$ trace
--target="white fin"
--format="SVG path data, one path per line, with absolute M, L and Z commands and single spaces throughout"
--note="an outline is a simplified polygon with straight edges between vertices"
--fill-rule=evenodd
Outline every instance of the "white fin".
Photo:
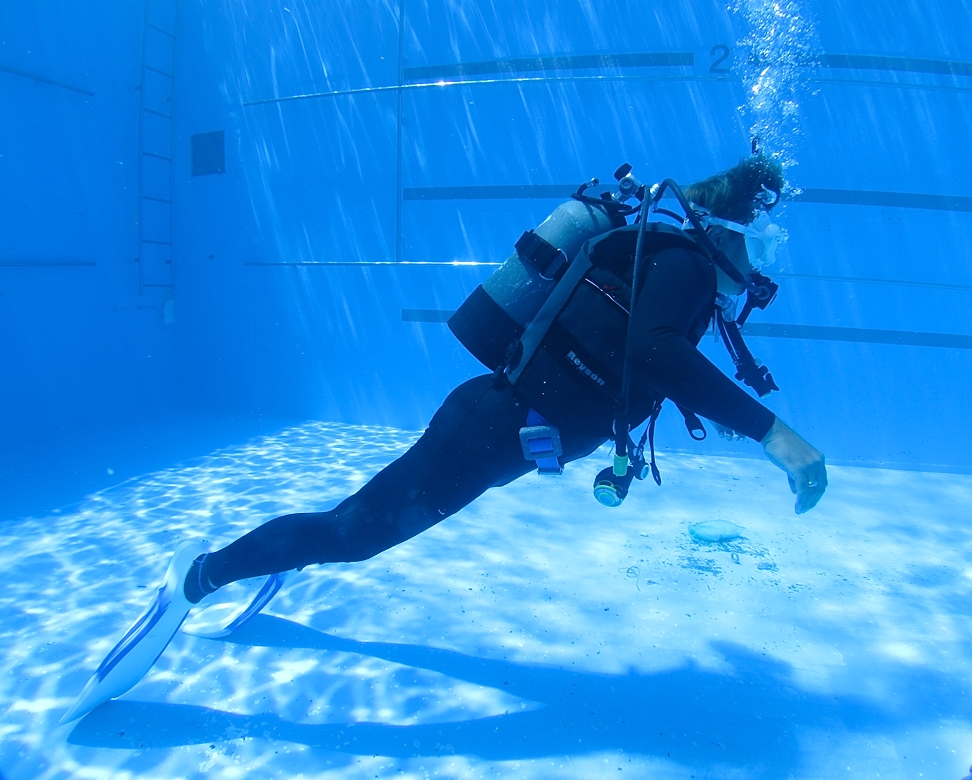
M 196 557 L 206 552 L 205 548 L 193 541 L 181 544 L 174 553 L 163 581 L 150 605 L 134 623 L 106 657 L 69 710 L 62 717 L 59 723 L 64 724 L 80 718 L 101 704 L 128 691 L 142 679 L 158 659 L 182 624 L 193 605 L 185 597 L 183 586 L 186 575 Z

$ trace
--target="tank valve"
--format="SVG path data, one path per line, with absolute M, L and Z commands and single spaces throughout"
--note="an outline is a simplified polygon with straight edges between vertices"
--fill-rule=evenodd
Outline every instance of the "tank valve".
M 629 163 L 625 163 L 615 171 L 614 175 L 619 184 L 619 191 L 614 197 L 619 202 L 625 202 L 632 197 L 637 197 L 639 201 L 643 200 L 646 189 L 644 184 L 631 174 L 632 167 Z

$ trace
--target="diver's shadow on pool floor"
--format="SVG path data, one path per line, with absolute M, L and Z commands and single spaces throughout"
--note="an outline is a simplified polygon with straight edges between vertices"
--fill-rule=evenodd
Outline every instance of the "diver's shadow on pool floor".
M 936 722 L 941 716 L 937 703 L 956 698 L 947 678 L 931 671 L 893 666 L 886 673 L 899 681 L 894 710 L 861 698 L 837 697 L 804 690 L 794 683 L 789 667 L 728 641 L 715 645 L 732 671 L 718 674 L 693 664 L 654 673 L 602 674 L 475 657 L 425 646 L 354 641 L 330 635 L 282 618 L 261 615 L 228 640 L 240 645 L 350 652 L 439 673 L 474 684 L 492 687 L 538 704 L 534 709 L 456 722 L 401 726 L 372 723 L 304 724 L 287 721 L 271 713 L 239 715 L 199 706 L 118 700 L 104 704 L 81 720 L 68 736 L 69 743 L 81 746 L 139 750 L 221 742 L 242 737 L 284 741 L 356 755 L 377 755 L 402 758 L 452 753 L 478 756 L 488 760 L 516 760 L 614 750 L 671 759 L 683 764 L 757 768 L 761 777 L 789 776 L 800 762 L 800 738 L 810 732 L 850 731 L 871 732 L 877 727 Z

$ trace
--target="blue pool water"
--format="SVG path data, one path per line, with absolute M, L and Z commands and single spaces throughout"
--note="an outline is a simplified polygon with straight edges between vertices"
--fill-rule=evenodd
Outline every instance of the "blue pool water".
M 606 778 L 962 778 L 972 763 L 969 603 L 972 587 L 972 418 L 966 408 L 972 377 L 972 196 L 967 139 L 972 135 L 972 5 L 958 0 L 877 8 L 862 2 L 590 2 L 170 0 L 101 3 L 11 2 L 0 9 L 0 588 L 0 778 Z M 768 273 L 782 285 L 777 302 L 746 325 L 748 343 L 782 388 L 763 402 L 828 456 L 830 487 L 816 510 L 796 517 L 785 477 L 752 441 L 690 440 L 675 409 L 665 407 L 655 434 L 663 484 L 637 483 L 621 508 L 605 509 L 590 495 L 593 477 L 612 460 L 607 445 L 554 479 L 531 475 L 487 495 L 431 530 L 364 563 L 305 567 L 252 623 L 221 641 L 178 634 L 151 672 L 128 693 L 68 725 L 57 723 L 101 660 L 152 597 L 174 547 L 191 539 L 218 549 L 271 517 L 332 508 L 415 442 L 450 389 L 484 370 L 445 326 L 450 313 L 511 254 L 513 243 L 593 176 L 605 187 L 623 161 L 644 181 L 694 182 L 748 157 L 754 142 L 783 163 L 790 183 L 774 216 L 788 235 Z M 727 374 L 735 372 L 720 340 L 708 332 L 698 348 Z M 216 600 L 245 600 L 259 582 L 221 590 Z

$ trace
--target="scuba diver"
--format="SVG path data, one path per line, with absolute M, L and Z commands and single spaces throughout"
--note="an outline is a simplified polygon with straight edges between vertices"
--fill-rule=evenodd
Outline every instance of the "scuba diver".
M 654 425 L 665 398 L 679 408 L 694 439 L 705 437 L 700 415 L 713 423 L 722 435 L 758 440 L 769 460 L 787 474 L 797 515 L 814 508 L 828 486 L 824 456 L 702 355 L 696 347 L 713 318 L 737 368 L 736 376 L 761 397 L 778 388 L 771 374 L 751 357 L 739 329 L 753 310 L 767 307 L 778 287 L 759 271 L 772 260 L 782 230 L 768 218 L 784 186 L 781 166 L 758 153 L 730 169 L 681 190 L 672 179 L 649 187 L 636 179 L 626 164 L 615 173 L 619 191 L 588 196 L 597 179 L 585 183 L 538 227 L 523 234 L 509 259 L 462 304 L 448 323 L 455 335 L 491 372 L 464 382 L 450 393 L 418 441 L 359 490 L 329 511 L 286 515 L 268 521 L 220 550 L 210 552 L 192 542 L 176 550 L 155 600 L 111 651 L 61 722 L 69 722 L 130 689 L 148 672 L 195 605 L 224 585 L 247 578 L 268 577 L 254 600 L 211 631 L 191 631 L 200 636 L 226 636 L 260 611 L 279 589 L 287 572 L 313 564 L 364 561 L 419 534 L 464 508 L 490 488 L 504 486 L 536 468 L 541 474 L 560 475 L 565 464 L 590 455 L 609 439 L 614 441 L 613 463 L 595 479 L 595 498 L 612 507 L 624 500 L 633 479 L 661 481 L 654 457 Z M 664 197 L 674 198 L 682 213 L 667 208 Z M 638 443 L 630 432 L 648 421 Z M 746 299 L 740 315 L 734 310 L 742 295 Z

